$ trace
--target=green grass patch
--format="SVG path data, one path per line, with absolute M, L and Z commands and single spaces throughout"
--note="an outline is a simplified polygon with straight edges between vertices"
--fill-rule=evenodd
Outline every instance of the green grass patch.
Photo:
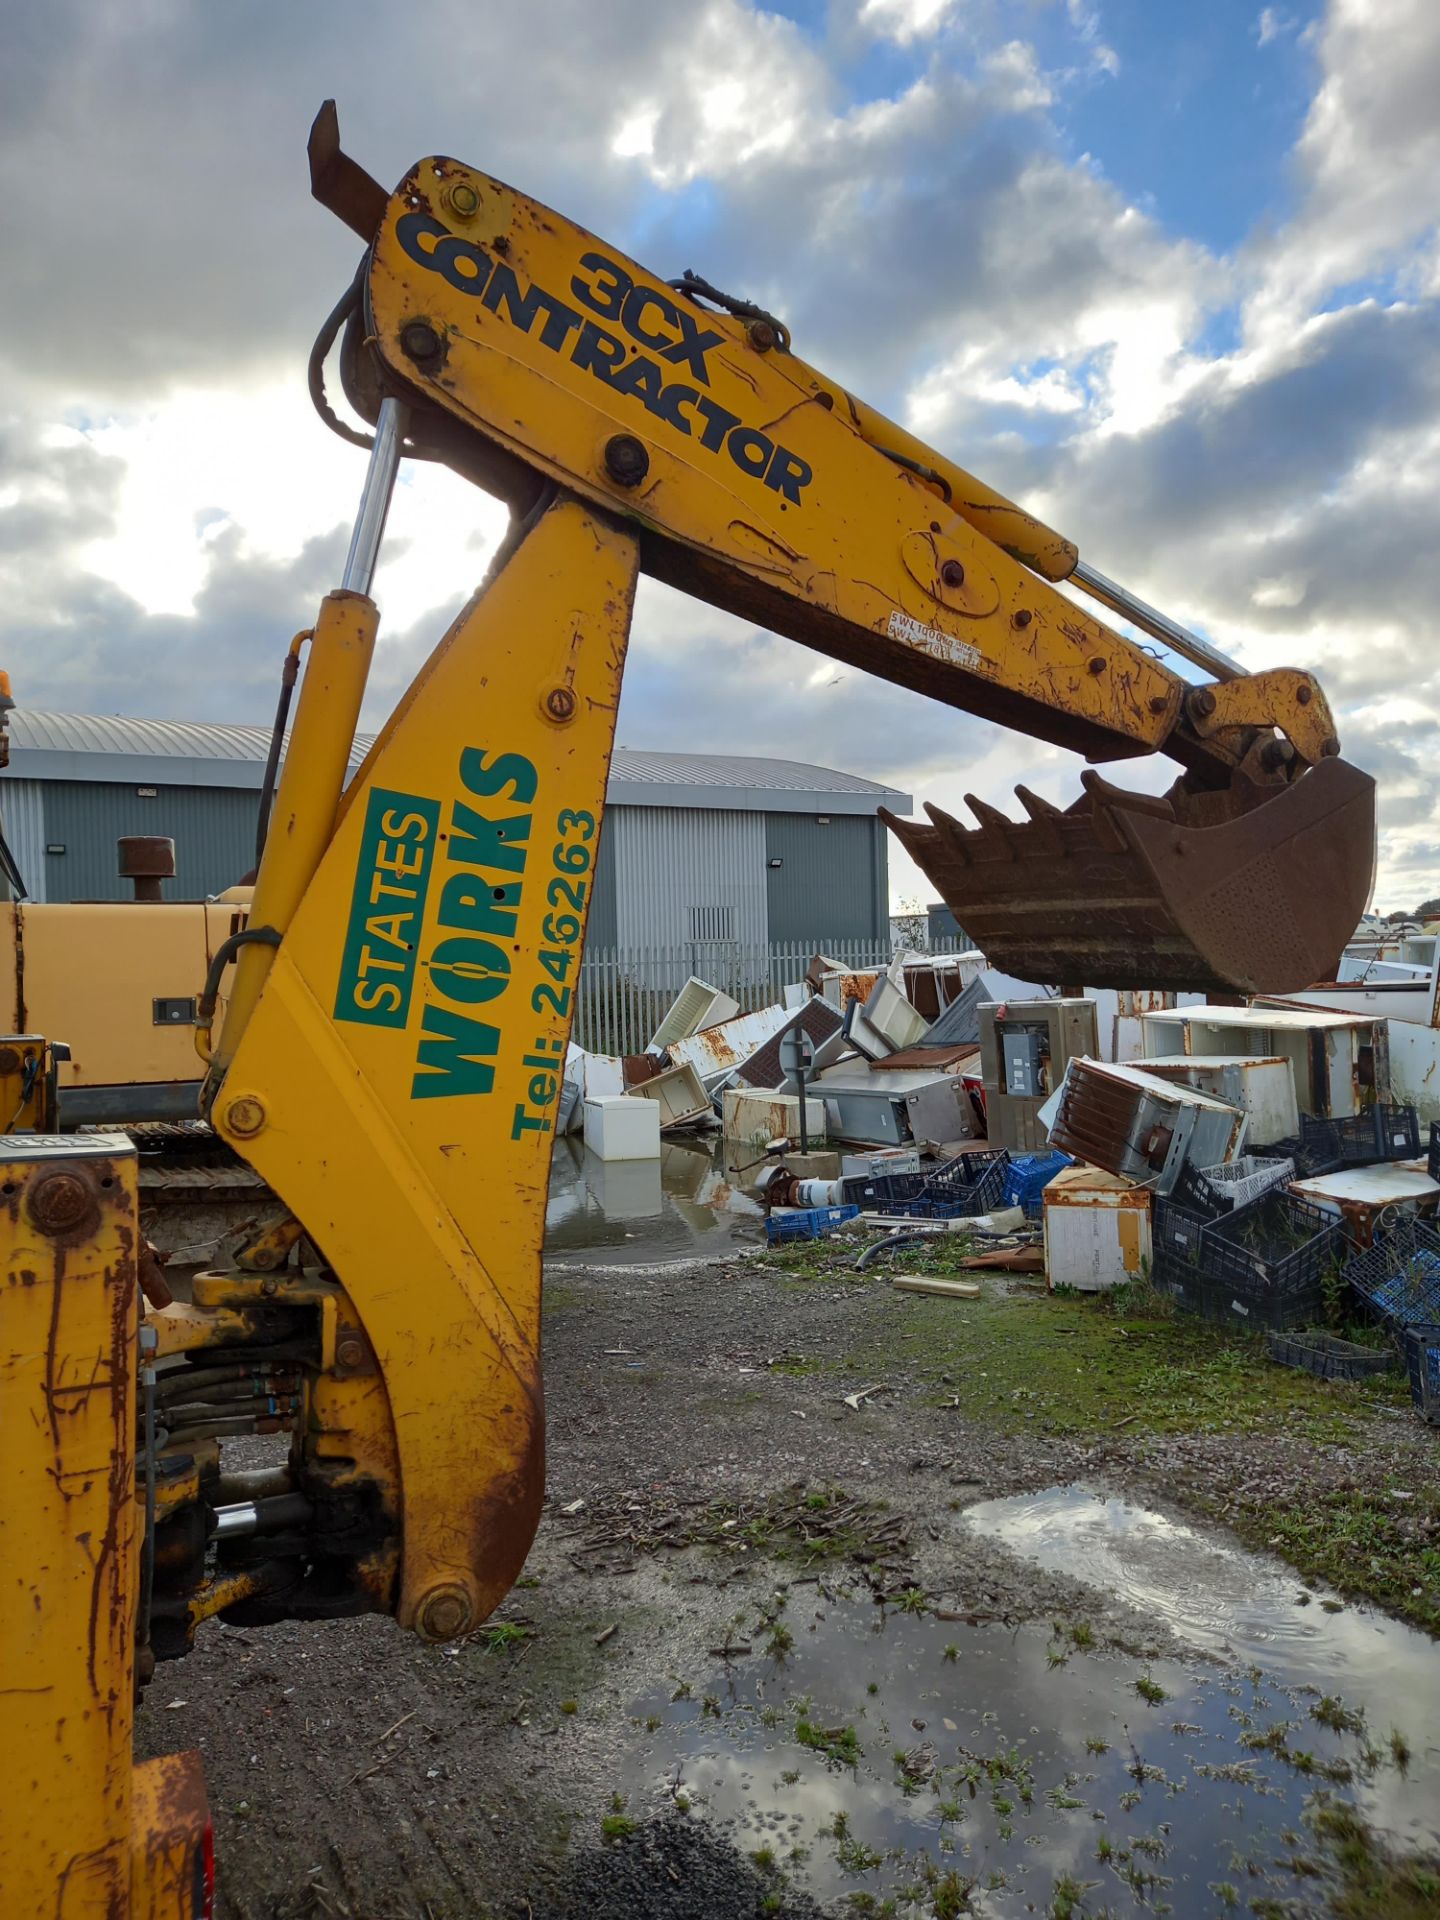
M 924 1385 L 925 1397 L 1007 1432 L 1034 1430 L 1063 1435 L 1093 1435 L 1123 1426 L 1128 1433 L 1283 1431 L 1321 1445 L 1353 1440 L 1373 1406 L 1405 1402 L 1404 1386 L 1391 1376 L 1356 1385 L 1326 1382 L 1268 1361 L 1262 1336 L 1173 1313 L 1172 1302 L 1138 1286 L 1109 1297 L 1010 1295 L 993 1292 L 964 1303 L 921 1296 L 895 1297 L 877 1340 L 846 1360 L 851 1371 L 904 1368 Z M 948 1241 L 931 1262 L 957 1270 Z
M 1385 1853 L 1352 1807 L 1323 1799 L 1307 1812 L 1307 1820 L 1341 1882 L 1328 1910 L 1340 1920 L 1433 1920 L 1440 1912 L 1440 1861 L 1396 1858 Z
M 1392 1503 L 1382 1494 L 1341 1491 L 1298 1492 L 1284 1508 L 1241 1500 L 1239 1513 L 1230 1515 L 1230 1523 L 1248 1544 L 1280 1551 L 1303 1575 L 1352 1596 L 1366 1599 L 1440 1638 L 1440 1505 L 1440 1485 L 1433 1483 L 1398 1489 L 1414 1497 Z

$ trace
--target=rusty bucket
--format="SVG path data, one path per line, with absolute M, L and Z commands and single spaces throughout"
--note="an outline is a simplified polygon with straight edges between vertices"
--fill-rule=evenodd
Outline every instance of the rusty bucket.
M 980 823 L 972 829 L 932 806 L 929 825 L 882 816 L 992 965 L 1042 984 L 1282 995 L 1334 977 L 1340 954 L 1369 902 L 1375 859 L 1375 790 L 1373 779 L 1339 758 L 1323 761 L 1287 784 L 1261 785 L 1241 774 L 1223 791 L 1190 790 L 1182 780 L 1165 797 L 1125 792 L 1087 770 L 1082 798 L 1064 811 L 1020 787 L 1016 791 L 1028 817 L 1019 822 L 969 795 L 966 802 Z

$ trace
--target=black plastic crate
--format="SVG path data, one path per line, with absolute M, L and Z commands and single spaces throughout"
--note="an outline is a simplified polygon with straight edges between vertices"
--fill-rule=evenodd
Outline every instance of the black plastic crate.
M 1343 1269 L 1346 1281 L 1372 1309 L 1393 1326 L 1404 1327 L 1440 1322 L 1440 1230 L 1415 1216 L 1403 1216 L 1393 1226 L 1377 1233 L 1372 1246 L 1355 1254 Z
M 1161 1250 L 1191 1262 L 1197 1258 L 1202 1230 L 1215 1219 L 1220 1217 L 1219 1210 L 1212 1214 L 1202 1214 L 1170 1197 L 1155 1195 L 1152 1199 L 1152 1246 L 1157 1252 Z
M 1334 1151 L 1326 1151 L 1326 1142 L 1314 1138 L 1303 1140 L 1297 1136 L 1271 1143 L 1265 1148 L 1264 1158 L 1288 1158 L 1294 1162 L 1295 1178 L 1313 1178 L 1339 1170 L 1344 1163 Z
M 1407 1328 L 1405 1334 L 1405 1355 L 1413 1402 L 1417 1410 L 1431 1424 L 1440 1425 L 1440 1322 L 1418 1324 Z
M 1166 1199 L 1186 1213 L 1202 1219 L 1212 1219 L 1229 1209 L 1230 1202 L 1217 1185 L 1208 1180 L 1198 1168 L 1186 1161 L 1182 1165 Z
M 1392 1346 L 1370 1347 L 1320 1332 L 1273 1334 L 1268 1343 L 1269 1356 L 1277 1363 L 1306 1371 L 1322 1379 L 1353 1382 L 1397 1371 L 1401 1361 Z
M 912 1173 L 853 1177 L 842 1182 L 843 1200 L 867 1211 L 909 1212 L 918 1205 L 943 1204 L 950 1210 L 939 1218 L 991 1211 L 1002 1203 L 1008 1154 L 1003 1148 L 962 1154 L 938 1167 Z
M 1343 1228 L 1335 1216 L 1283 1189 L 1273 1189 L 1251 1203 L 1207 1224 L 1199 1242 L 1198 1263 L 1207 1277 L 1231 1286 L 1275 1296 L 1318 1290 L 1326 1271 L 1340 1264 L 1349 1246 Z
M 1324 1292 L 1319 1280 L 1280 1291 L 1254 1278 L 1238 1282 L 1215 1277 L 1182 1256 L 1156 1249 L 1152 1266 L 1152 1285 L 1173 1299 L 1180 1308 L 1207 1319 L 1242 1328 L 1281 1331 L 1312 1326 L 1324 1318 Z
M 1440 1122 L 1432 1121 L 1429 1126 L 1429 1142 L 1427 1164 L 1428 1175 L 1431 1179 L 1440 1182 Z
M 1322 1119 L 1307 1115 L 1301 1115 L 1301 1142 L 1314 1153 L 1335 1158 L 1344 1166 L 1361 1166 L 1418 1157 L 1421 1150 L 1418 1116 L 1413 1106 L 1378 1103 L 1351 1117 Z

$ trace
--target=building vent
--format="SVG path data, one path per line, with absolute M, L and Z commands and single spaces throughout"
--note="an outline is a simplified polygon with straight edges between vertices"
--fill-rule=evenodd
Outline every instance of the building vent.
M 727 941 L 734 938 L 734 908 L 730 906 L 697 906 L 690 909 L 690 931 L 692 940 L 703 941 Z

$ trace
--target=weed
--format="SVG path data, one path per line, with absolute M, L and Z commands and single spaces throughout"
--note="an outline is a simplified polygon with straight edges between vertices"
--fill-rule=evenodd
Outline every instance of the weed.
M 750 1855 L 751 1860 L 757 1870 L 763 1873 L 768 1873 L 774 1870 L 777 1864 L 777 1857 L 772 1846 L 765 1844 L 752 1851 Z
M 1148 1673 L 1135 1680 L 1135 1691 L 1150 1704 L 1161 1704 L 1168 1697 L 1163 1689 Z
M 531 1638 L 531 1631 L 528 1627 L 512 1622 L 499 1622 L 486 1627 L 475 1637 L 475 1643 L 484 1655 L 488 1655 L 512 1649 Z
M 953 1663 L 958 1661 L 960 1649 L 955 1643 L 947 1643 L 943 1650 L 942 1657 L 945 1661 Z
M 899 1597 L 896 1604 L 899 1611 L 913 1615 L 924 1614 L 928 1609 L 928 1603 L 925 1593 L 921 1589 L 912 1587 L 905 1590 Z
M 783 1785 L 792 1786 L 799 1782 L 801 1776 L 798 1769 L 786 1769 L 779 1775 Z
M 830 1765 L 854 1767 L 863 1753 L 854 1728 L 850 1726 L 826 1729 L 802 1717 L 796 1722 L 795 1737 L 800 1744 L 823 1754 Z
M 568 1699 L 560 1702 L 560 1710 L 563 1715 L 570 1716 L 578 1714 L 579 1708 L 579 1702 L 573 1699 Z
M 1090 1883 L 1081 1883 L 1068 1873 L 1060 1873 L 1054 1884 L 1050 1913 L 1051 1920 L 1082 1920 L 1084 1896 Z
M 847 1832 L 837 1837 L 836 1858 L 843 1871 L 857 1874 L 875 1870 L 883 1864 L 883 1855 L 857 1839 Z
M 1397 1728 L 1392 1728 L 1388 1741 L 1391 1757 L 1397 1769 L 1403 1774 L 1407 1772 L 1412 1756 L 1411 1748 L 1404 1734 Z
M 1089 1622 L 1083 1620 L 1069 1625 L 1068 1636 L 1075 1648 L 1086 1649 L 1092 1648 L 1096 1644 L 1094 1632 Z
M 1340 1698 L 1326 1695 L 1311 1708 L 1311 1717 L 1320 1724 L 1338 1733 L 1359 1733 L 1364 1729 L 1363 1713 L 1345 1707 Z
M 793 1649 L 795 1643 L 793 1633 L 781 1623 L 777 1623 L 772 1627 L 767 1643 L 767 1651 L 775 1660 L 783 1659 L 785 1655 Z
M 638 1830 L 639 1822 L 621 1813 L 616 1813 L 602 1817 L 601 1826 L 602 1840 L 608 1845 L 632 1836 Z
M 662 1723 L 662 1718 L 658 1715 L 652 1714 L 646 1718 L 645 1725 L 646 1730 L 653 1733 L 661 1727 Z
M 1087 1753 L 1097 1756 L 1102 1755 L 1109 1751 L 1109 1743 L 1103 1738 L 1093 1736 L 1086 1739 L 1085 1746 Z

